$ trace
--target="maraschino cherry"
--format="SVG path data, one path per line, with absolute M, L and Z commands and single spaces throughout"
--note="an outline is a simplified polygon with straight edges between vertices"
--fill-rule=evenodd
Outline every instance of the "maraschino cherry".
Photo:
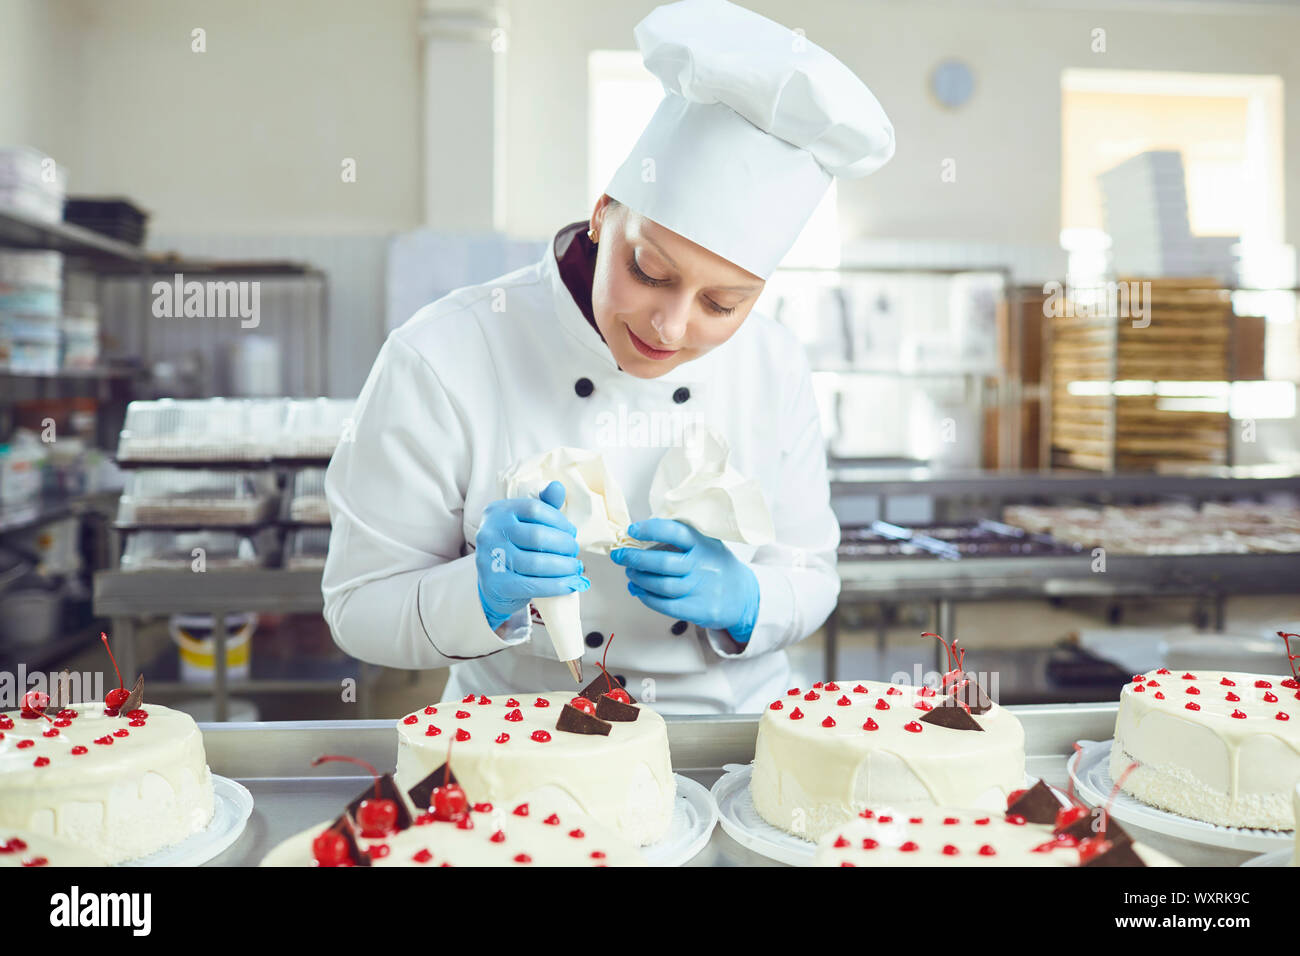
M 21 717 L 25 719 L 39 719 L 44 716 L 44 712 L 51 702 L 48 695 L 40 691 L 33 690 L 24 694 L 21 703 Z
M 119 687 L 108 692 L 105 698 L 105 716 L 115 716 L 120 709 L 126 702 L 130 696 L 130 692 L 125 689 L 122 677 L 114 656 L 109 645 L 108 639 L 105 633 L 101 631 L 101 640 L 109 654 L 119 681 Z
M 318 866 L 329 867 L 345 865 L 350 862 L 347 842 L 338 830 L 332 827 L 313 839 L 312 846 L 313 855 Z
M 586 697 L 580 696 L 576 696 L 569 701 L 569 705 L 582 712 L 588 715 L 594 716 L 596 712 L 596 707 L 594 703 Z
M 610 645 L 615 635 L 611 633 L 605 647 L 599 667 L 606 677 L 609 688 L 602 696 L 606 697 L 623 704 L 631 704 L 631 697 L 622 686 L 617 686 L 610 676 L 605 663 Z
M 396 831 L 398 808 L 393 800 L 381 797 L 380 774 L 371 764 L 358 758 L 344 755 L 323 755 L 312 761 L 312 766 L 317 766 L 324 762 L 337 761 L 351 762 L 368 770 L 374 778 L 375 786 L 375 799 L 363 799 L 357 808 L 356 819 L 361 828 L 361 835 L 368 839 L 382 838 Z
M 449 743 L 447 756 L 444 766 L 444 784 L 434 788 L 431 795 L 431 812 L 437 821 L 460 823 L 468 819 L 470 811 L 469 801 L 464 791 L 458 783 L 449 782 L 450 768 L 451 744 Z

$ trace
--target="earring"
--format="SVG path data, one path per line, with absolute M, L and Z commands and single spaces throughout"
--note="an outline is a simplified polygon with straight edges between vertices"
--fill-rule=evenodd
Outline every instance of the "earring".
M 598 238 L 597 234 L 594 230 L 589 228 L 587 232 L 587 235 L 589 239 L 593 244 L 598 242 Z

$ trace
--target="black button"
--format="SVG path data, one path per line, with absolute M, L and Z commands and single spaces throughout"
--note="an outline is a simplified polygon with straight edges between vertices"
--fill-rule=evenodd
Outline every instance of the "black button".
M 687 628 L 688 622 L 681 620 L 677 620 L 671 627 L 671 633 L 675 635 L 681 635 Z
M 675 390 L 672 397 L 674 402 L 678 404 L 685 403 L 690 397 L 690 390 L 686 387 L 682 386 Z
M 625 687 L 627 682 L 625 677 L 622 675 L 614 675 L 615 679 L 620 685 Z
M 577 395 L 584 398 L 588 397 L 594 392 L 594 386 L 590 379 L 584 377 L 577 380 L 574 386 L 574 389 Z
M 603 635 L 599 632 L 590 632 L 585 637 L 585 641 L 588 646 L 594 648 L 601 646 L 603 642 Z

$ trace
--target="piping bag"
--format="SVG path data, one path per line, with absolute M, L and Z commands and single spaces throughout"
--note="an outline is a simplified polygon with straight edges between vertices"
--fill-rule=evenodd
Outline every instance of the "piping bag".
M 682 521 L 708 536 L 739 543 L 761 545 L 775 540 L 771 515 L 757 480 L 746 479 L 728 464 L 729 447 L 721 434 L 711 427 L 692 430 L 684 444 L 669 448 L 657 467 L 649 494 L 650 515 Z M 562 447 L 524 459 L 500 473 L 507 497 L 538 496 L 553 479 L 565 486 L 565 501 L 560 510 L 576 526 L 579 550 L 607 555 L 617 547 L 668 547 L 655 542 L 642 542 L 626 534 L 630 519 L 624 494 L 612 478 L 600 453 L 585 449 Z M 565 662 L 576 682 L 580 684 L 584 640 L 578 591 L 562 596 L 531 599 L 553 640 L 558 658 Z

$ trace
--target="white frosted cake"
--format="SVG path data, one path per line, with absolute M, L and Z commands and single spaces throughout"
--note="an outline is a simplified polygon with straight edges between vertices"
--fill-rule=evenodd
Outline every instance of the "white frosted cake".
M 816 682 L 808 691 L 794 688 L 768 706 L 760 720 L 750 789 L 755 808 L 764 820 L 787 832 L 814 841 L 873 805 L 928 805 L 1002 808 L 1008 793 L 1024 785 L 1024 730 L 1013 715 L 985 698 L 971 710 L 937 689 L 874 681 Z
M 1132 764 L 1136 764 L 1120 784 L 1125 793 L 1149 805 L 1191 818 L 1225 826 L 1276 829 L 1295 828 L 1294 786 L 1300 778 L 1300 684 L 1294 677 L 1214 671 L 1172 673 L 1163 668 L 1135 677 L 1121 692 L 1109 769 L 1117 783 Z
M 214 794 L 200 730 L 189 715 L 153 703 L 107 712 L 104 703 L 86 702 L 66 708 L 13 711 L 0 713 L 0 826 L 69 842 L 112 863 L 145 856 L 206 828 L 214 814 Z
M 422 708 L 397 721 L 399 739 L 396 778 L 399 789 L 405 790 L 448 760 L 459 782 L 477 799 L 500 805 L 539 800 L 556 808 L 562 817 L 575 813 L 586 814 L 634 845 L 644 846 L 664 838 L 671 825 L 676 790 L 670 758 L 666 726 L 661 716 L 645 705 L 614 702 L 596 693 L 595 682 L 583 691 L 601 709 L 595 714 L 575 713 L 573 692 L 490 697 L 474 696 Z
M 20 830 L 0 828 L 0 868 L 7 867 L 100 867 L 105 866 L 104 860 L 83 848 L 46 836 Z

